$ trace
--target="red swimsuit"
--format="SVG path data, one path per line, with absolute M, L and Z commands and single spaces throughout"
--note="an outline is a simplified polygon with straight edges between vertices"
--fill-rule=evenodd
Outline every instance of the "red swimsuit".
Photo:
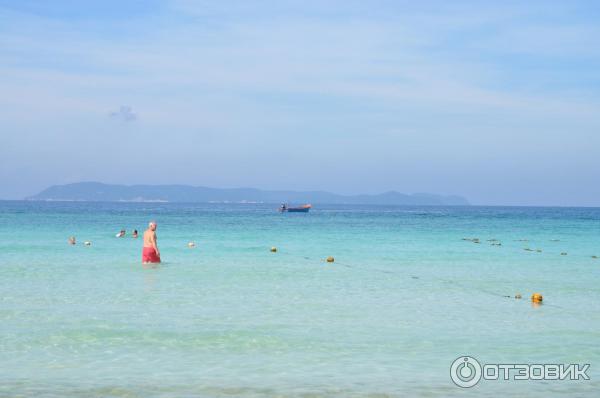
M 160 257 L 157 254 L 154 248 L 152 247 L 145 247 L 143 248 L 142 257 L 142 262 L 147 263 L 160 263 L 161 261 Z

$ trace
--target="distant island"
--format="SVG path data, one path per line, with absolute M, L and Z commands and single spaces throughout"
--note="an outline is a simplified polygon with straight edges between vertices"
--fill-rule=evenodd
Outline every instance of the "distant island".
M 35 195 L 25 198 L 26 200 L 43 201 L 94 201 L 125 202 L 195 202 L 218 203 L 291 203 L 355 204 L 378 205 L 448 205 L 453 206 L 470 205 L 465 198 L 458 196 L 448 196 L 424 193 L 406 194 L 392 191 L 374 195 L 343 195 L 322 191 L 273 191 L 248 188 L 225 189 L 180 185 L 117 185 L 94 182 L 82 182 L 70 184 L 52 186 Z

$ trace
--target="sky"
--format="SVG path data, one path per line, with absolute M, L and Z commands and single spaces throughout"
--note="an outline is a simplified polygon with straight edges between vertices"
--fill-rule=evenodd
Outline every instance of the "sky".
M 343 194 L 378 193 L 393 190 L 405 193 L 425 192 L 462 195 L 475 205 L 508 205 L 600 206 L 600 2 L 592 1 L 298 1 L 156 1 L 0 0 L 0 199 L 20 199 L 52 185 L 88 181 L 123 184 L 186 184 L 200 186 L 300 190 L 325 190 Z

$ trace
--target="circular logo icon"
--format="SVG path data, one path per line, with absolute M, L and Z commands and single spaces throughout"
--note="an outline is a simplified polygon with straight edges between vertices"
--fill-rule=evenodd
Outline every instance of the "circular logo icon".
M 450 370 L 450 375 L 453 382 L 458 386 L 464 388 L 469 388 L 475 386 L 480 380 L 482 376 L 482 368 L 479 362 L 475 358 L 468 356 L 462 356 L 453 361 Z

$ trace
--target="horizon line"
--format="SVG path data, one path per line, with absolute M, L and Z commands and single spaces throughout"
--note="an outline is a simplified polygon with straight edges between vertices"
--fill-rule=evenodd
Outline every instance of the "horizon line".
M 245 202 L 241 201 L 219 202 L 214 201 L 210 202 L 197 201 L 193 202 L 165 201 L 156 200 L 138 201 L 120 201 L 106 200 L 102 201 L 94 200 L 82 200 L 30 199 L 8 199 L 0 198 L 0 202 L 24 202 L 47 203 L 109 203 L 132 204 L 150 204 L 154 203 L 161 204 L 184 204 L 227 205 L 246 205 L 269 204 L 276 204 L 279 202 L 259 202 L 249 201 Z M 330 206 L 334 205 L 351 206 L 388 207 L 439 207 L 443 208 L 450 207 L 454 208 L 465 207 L 479 207 L 483 208 L 488 207 L 517 208 L 573 208 L 600 209 L 600 206 L 572 205 L 521 205 L 499 204 L 478 204 L 456 205 L 450 205 L 424 204 L 420 205 L 402 204 L 359 204 L 337 203 L 315 202 L 313 203 Z

